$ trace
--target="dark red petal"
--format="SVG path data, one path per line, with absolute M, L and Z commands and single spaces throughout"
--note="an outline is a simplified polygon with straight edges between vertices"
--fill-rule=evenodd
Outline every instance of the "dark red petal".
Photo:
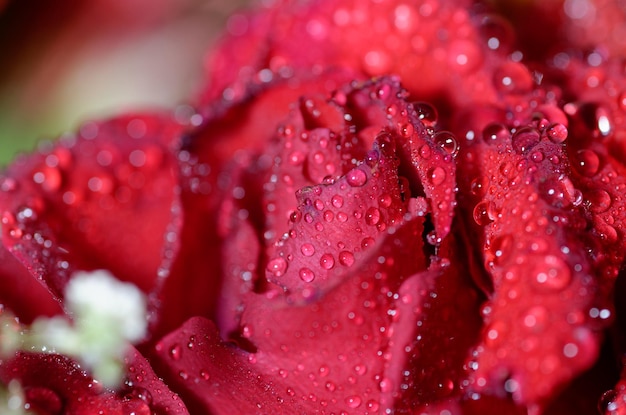
M 510 114 L 510 122 L 516 125 L 514 135 L 506 126 L 493 124 L 484 128 L 483 135 L 470 142 L 461 156 L 462 179 L 460 183 L 466 218 L 480 237 L 480 249 L 493 282 L 494 291 L 483 313 L 486 325 L 482 340 L 468 364 L 473 371 L 471 389 L 497 396 L 506 396 L 509 392 L 519 404 L 542 406 L 563 384 L 591 366 L 598 354 L 599 342 L 596 323 L 589 319 L 589 311 L 594 305 L 597 284 L 593 276 L 594 264 L 587 255 L 588 248 L 596 244 L 586 236 L 586 224 L 580 198 L 568 175 L 567 155 L 562 145 L 549 138 L 549 122 L 540 118 L 532 123 L 524 111 Z M 530 96 L 519 102 L 531 109 L 534 101 L 543 101 L 540 96 Z
M 151 411 L 150 414 L 165 415 L 187 415 L 188 411 L 184 403 L 178 395 L 170 391 L 161 378 L 155 374 L 150 362 L 136 350 L 132 349 L 128 356 L 124 359 L 127 366 L 127 372 L 125 382 L 125 387 L 117 395 L 122 398 L 122 402 L 126 405 L 131 402 L 140 407 L 147 405 Z
M 431 295 L 425 299 L 417 314 L 418 326 L 415 335 L 409 340 L 410 347 L 406 349 L 409 359 L 403 370 L 402 382 L 405 386 L 396 407 L 414 407 L 418 402 L 420 405 L 449 400 L 459 401 L 465 393 L 467 371 L 465 365 L 468 354 L 474 344 L 478 341 L 483 324 L 480 312 L 480 305 L 485 299 L 473 282 L 471 274 L 483 271 L 471 262 L 472 251 L 461 236 L 464 231 L 458 221 L 452 231 L 455 238 L 447 237 L 438 250 L 439 259 L 431 267 L 438 275 L 431 290 Z M 412 290 L 405 295 L 413 295 L 420 291 Z
M 402 78 L 408 90 L 422 99 L 467 103 L 471 101 L 486 102 L 497 99 L 490 68 L 498 52 L 506 56 L 511 45 L 506 45 L 504 39 L 499 50 L 495 52 L 487 47 L 487 40 L 493 37 L 492 32 L 486 33 L 494 26 L 473 21 L 470 1 L 429 1 L 425 3 L 382 2 L 366 3 L 353 0 L 331 1 L 320 0 L 312 2 L 283 2 L 275 4 L 253 16 L 238 15 L 232 22 L 237 28 L 214 53 L 207 78 L 211 84 L 204 96 L 213 99 L 220 96 L 237 100 L 241 85 L 251 80 L 258 83 L 265 77 L 287 77 L 309 68 L 349 67 L 368 76 L 396 74 Z M 252 49 L 251 44 L 264 46 Z
M 386 235 L 388 231 L 402 225 L 406 215 L 424 215 L 424 211 L 410 212 L 408 204 L 402 201 L 399 187 L 398 166 L 394 149 L 396 138 L 383 133 L 372 151 L 368 154 L 366 162 L 354 168 L 332 184 L 304 188 L 297 192 L 298 208 L 293 217 L 293 225 L 284 238 L 277 242 L 274 249 L 269 250 L 266 274 L 268 280 L 280 286 L 288 292 L 307 298 L 318 296 L 340 283 L 348 276 L 352 274 L 357 266 L 372 255 L 368 248 Z
M 14 358 L 3 360 L 0 364 L 0 381 L 6 384 L 14 379 L 18 381 L 25 394 L 25 399 L 36 412 L 45 414 L 90 415 L 105 412 L 112 415 L 127 415 L 133 413 L 137 415 L 166 414 L 184 415 L 188 413 L 182 401 L 159 380 L 143 357 L 135 351 L 125 360 L 130 366 L 129 380 L 126 384 L 126 388 L 117 393 L 107 390 L 85 373 L 75 362 L 64 356 L 51 354 L 18 353 Z
M 62 308 L 58 301 L 55 300 L 52 295 L 41 282 L 34 278 L 20 262 L 9 252 L 4 247 L 0 246 L 0 314 L 2 314 L 2 308 L 6 307 L 24 323 L 29 324 L 37 317 L 42 316 L 51 316 L 62 312 Z
M 413 255 L 421 250 L 421 223 L 415 219 L 377 245 L 377 254 L 354 271 L 354 277 L 339 285 L 317 301 L 293 308 L 283 297 L 275 297 L 271 294 L 249 294 L 242 320 L 242 339 L 247 343 L 251 353 L 223 345 L 211 324 L 200 319 L 192 319 L 183 328 L 168 336 L 156 346 L 168 379 L 198 411 L 212 411 L 217 414 L 227 413 L 237 408 L 243 413 L 311 413 L 317 411 L 360 413 L 377 413 L 391 407 L 400 387 L 402 361 L 406 358 L 403 349 L 416 326 L 416 314 L 424 297 L 428 295 L 435 273 L 425 272 L 411 276 L 417 270 L 415 262 L 403 260 L 409 252 Z
M 191 412 L 200 414 L 209 413 L 217 415 L 230 415 L 234 413 L 249 414 L 281 414 L 304 413 L 304 403 L 289 395 L 279 378 L 261 373 L 251 362 L 252 355 L 222 342 L 216 328 L 211 321 L 195 316 L 177 330 L 163 338 L 155 347 L 163 369 L 161 372 L 166 378 L 169 385 L 178 390 Z
M 456 188 L 456 167 L 455 160 L 458 150 L 458 142 L 452 134 L 445 131 L 438 131 L 436 113 L 430 105 L 422 103 L 409 104 L 408 95 L 397 78 L 385 77 L 359 85 L 351 91 L 344 91 L 346 111 L 350 116 L 359 137 L 367 143 L 372 141 L 376 133 L 382 129 L 391 131 L 397 135 L 398 156 L 400 160 L 400 173 L 409 180 L 409 189 L 403 190 L 414 196 L 425 195 L 429 205 L 434 227 L 434 240 L 430 242 L 437 245 L 449 233 L 456 204 L 455 196 Z M 336 99 L 342 99 L 339 94 Z
M 180 236 L 181 250 L 175 257 L 171 271 L 172 277 L 167 279 L 164 290 L 168 294 L 163 299 L 163 321 L 157 332 L 163 335 L 179 326 L 184 321 L 194 315 L 215 317 L 223 270 L 221 262 L 222 238 L 226 237 L 227 224 L 220 219 L 228 217 L 218 212 L 220 203 L 226 198 L 231 198 L 234 185 L 230 176 L 232 165 L 227 171 L 226 166 L 244 153 L 264 149 L 278 127 L 288 116 L 291 106 L 302 94 L 315 93 L 326 95 L 351 78 L 353 74 L 347 70 L 329 71 L 325 76 L 313 77 L 309 74 L 298 81 L 289 82 L 277 81 L 258 90 L 246 90 L 246 98 L 234 106 L 217 105 L 205 114 L 204 124 L 185 140 L 184 148 L 179 157 L 181 166 L 182 190 L 181 198 L 184 221 Z M 233 297 L 240 289 L 231 284 Z M 223 291 L 223 299 L 231 295 Z M 196 287 L 190 292 L 189 286 Z
M 0 185 L 2 190 L 1 199 L 3 243 L 25 266 L 35 278 L 42 279 L 56 296 L 60 297 L 72 270 L 106 268 L 122 280 L 133 282 L 147 293 L 157 287 L 159 270 L 164 266 L 163 251 L 175 248 L 168 233 L 177 230 L 168 228 L 172 222 L 172 208 L 176 203 L 177 163 L 174 153 L 182 127 L 166 116 L 157 115 L 119 117 L 108 121 L 83 125 L 78 136 L 65 136 L 57 143 L 35 154 L 17 159 L 6 171 Z

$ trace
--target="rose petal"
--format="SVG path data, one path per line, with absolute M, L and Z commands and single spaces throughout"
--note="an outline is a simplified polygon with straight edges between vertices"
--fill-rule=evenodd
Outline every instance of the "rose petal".
M 275 249 L 270 251 L 266 269 L 266 278 L 289 292 L 308 298 L 319 295 L 343 281 L 347 275 L 352 275 L 354 263 L 358 264 L 371 255 L 367 248 L 372 245 L 390 230 L 403 224 L 405 214 L 410 215 L 408 206 L 401 199 L 393 138 L 383 133 L 365 163 L 351 170 L 343 177 L 332 184 L 304 188 L 297 193 L 299 205 L 293 220 L 293 224 L 286 237 L 278 242 Z M 346 233 L 347 228 L 354 231 Z
M 343 66 L 362 72 L 367 76 L 379 76 L 392 73 L 401 76 L 408 90 L 426 100 L 462 102 L 467 103 L 472 101 L 489 102 L 496 99 L 490 66 L 508 53 L 503 43 L 501 57 L 487 46 L 489 25 L 482 26 L 473 20 L 469 12 L 471 1 L 429 1 L 423 4 L 392 2 L 365 3 L 352 0 L 337 1 L 293 2 L 276 4 L 251 16 L 239 15 L 231 21 L 234 29 L 213 54 L 207 78 L 212 83 L 203 96 L 213 99 L 220 96 L 237 100 L 242 85 L 249 81 L 260 83 L 264 77 L 277 77 L 297 75 L 301 69 Z M 252 45 L 264 45 L 254 50 Z
M 479 338 L 480 332 L 483 325 L 480 312 L 480 307 L 485 298 L 477 289 L 470 274 L 481 271 L 471 265 L 469 258 L 471 254 L 463 238 L 445 238 L 438 252 L 439 259 L 431 265 L 432 272 L 439 274 L 431 289 L 432 295 L 425 299 L 417 315 L 418 323 L 416 335 L 411 338 L 407 350 L 410 360 L 404 365 L 402 382 L 405 386 L 402 391 L 400 402 L 406 407 L 419 403 L 462 399 L 466 385 L 467 369 L 465 365 L 469 351 Z M 455 237 L 464 231 L 457 222 L 454 232 Z M 413 296 L 419 291 L 414 289 L 404 295 Z
M 0 247 L 0 315 L 3 307 L 7 307 L 13 313 L 24 323 L 29 324 L 37 317 L 42 316 L 51 316 L 62 312 L 62 306 L 55 300 L 51 294 L 41 282 L 33 278 L 31 275 L 16 258 L 3 247 Z
M 277 379 L 262 375 L 249 361 L 249 354 L 221 341 L 219 334 L 212 322 L 200 317 L 194 317 L 176 331 L 163 338 L 155 347 L 163 369 L 162 374 L 167 378 L 168 384 L 179 390 L 185 402 L 192 413 L 209 413 L 217 415 L 237 413 L 254 414 L 278 414 L 301 413 L 304 405 L 288 394 Z
M 300 307 L 293 307 L 282 297 L 272 298 L 272 294 L 249 294 L 242 320 L 242 339 L 252 345 L 252 354 L 222 345 L 211 324 L 198 319 L 192 319 L 184 327 L 168 336 L 157 345 L 157 352 L 168 373 L 167 377 L 197 410 L 219 414 L 229 412 L 236 408 L 246 413 L 298 413 L 322 410 L 333 411 L 347 410 L 351 413 L 377 413 L 392 405 L 400 386 L 403 354 L 390 354 L 384 350 L 400 350 L 416 326 L 416 315 L 405 307 L 410 304 L 420 311 L 419 303 L 428 292 L 435 274 L 422 273 L 409 278 L 419 263 L 401 260 L 409 252 L 420 252 L 420 222 L 413 221 L 387 237 L 386 243 L 378 245 L 378 254 L 354 272 L 354 277 L 339 285 L 319 300 Z M 395 319 L 393 310 L 402 309 L 397 301 L 405 301 L 402 318 Z M 399 296 L 392 294 L 399 289 L 402 293 L 411 292 L 413 302 Z M 398 285 L 404 280 L 409 285 L 403 289 Z M 355 343 L 354 337 L 364 340 Z
M 484 313 L 486 326 L 483 332 L 483 339 L 468 364 L 474 371 L 471 376 L 473 390 L 501 396 L 511 393 L 515 401 L 521 404 L 542 406 L 563 384 L 591 366 L 598 354 L 599 338 L 595 325 L 586 317 L 594 302 L 594 295 L 597 285 L 593 276 L 593 264 L 585 252 L 596 243 L 585 236 L 586 223 L 577 193 L 568 175 L 567 157 L 562 145 L 548 138 L 548 126 L 540 126 L 545 122 L 530 123 L 525 111 L 511 115 L 516 126 L 514 136 L 505 125 L 491 124 L 484 129 L 483 136 L 469 142 L 460 164 L 463 180 L 460 184 L 466 217 L 483 241 L 480 248 L 493 281 L 494 291 Z M 524 106 L 544 98 L 526 97 Z
M 247 151 L 253 152 L 264 148 L 289 113 L 290 106 L 302 94 L 313 92 L 327 95 L 340 84 L 351 78 L 351 71 L 336 70 L 319 77 L 307 76 L 296 82 L 277 82 L 257 91 L 246 91 L 246 98 L 235 105 L 220 104 L 213 107 L 204 115 L 204 123 L 185 139 L 183 149 L 179 156 L 182 192 L 181 197 L 184 220 L 179 238 L 181 250 L 177 253 L 170 270 L 171 277 L 166 280 L 163 291 L 168 293 L 162 300 L 162 319 L 154 331 L 162 335 L 174 329 L 191 316 L 214 317 L 222 283 L 221 249 L 228 225 L 217 219 L 227 217 L 217 211 L 224 198 L 231 198 L 235 186 L 229 176 L 234 168 L 227 166 Z M 234 298 L 240 290 L 237 284 L 227 284 Z M 230 294 L 222 290 L 221 298 L 228 298 Z M 241 281 L 239 273 L 234 281 Z M 203 119 L 197 113 L 195 118 Z M 190 292 L 189 286 L 196 287 Z
M 75 362 L 64 356 L 52 354 L 19 353 L 12 359 L 3 360 L 0 364 L 0 380 L 5 384 L 14 379 L 18 380 L 25 394 L 25 399 L 35 411 L 48 414 L 89 415 L 103 411 L 113 415 L 122 415 L 133 413 L 140 415 L 158 413 L 178 414 L 183 415 L 188 413 L 182 401 L 165 386 L 156 376 L 146 361 L 138 352 L 134 351 L 127 359 L 130 372 L 126 388 L 117 394 L 105 389 L 85 373 Z
M 5 245 L 37 279 L 41 279 L 59 299 L 72 270 L 106 268 L 122 280 L 131 281 L 147 292 L 156 288 L 158 270 L 163 267 L 163 251 L 174 250 L 175 244 L 167 242 L 166 234 L 172 221 L 171 207 L 175 204 L 176 162 L 173 152 L 182 127 L 164 116 L 149 116 L 126 116 L 99 123 L 86 123 L 81 129 L 78 137 L 70 136 L 62 138 L 60 142 L 33 155 L 19 159 L 9 167 L 0 183 L 3 239 Z

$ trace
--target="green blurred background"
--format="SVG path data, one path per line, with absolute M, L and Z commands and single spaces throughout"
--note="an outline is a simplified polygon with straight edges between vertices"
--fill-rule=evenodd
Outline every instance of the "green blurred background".
M 82 122 L 133 110 L 167 108 L 189 102 L 206 81 L 203 76 L 203 59 L 231 13 L 242 6 L 243 1 L 211 0 L 103 0 L 65 0 L 61 2 L 48 0 L 14 0 L 8 2 L 0 13 L 0 140 L 0 166 L 6 165 L 17 153 L 32 150 L 40 139 L 54 139 L 64 132 L 75 130 Z

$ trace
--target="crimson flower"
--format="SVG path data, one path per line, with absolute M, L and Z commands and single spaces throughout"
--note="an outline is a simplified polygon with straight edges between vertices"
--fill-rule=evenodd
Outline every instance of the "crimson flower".
M 171 112 L 133 113 L 83 125 L 78 131 L 10 163 L 1 179 L 2 240 L 0 274 L 0 403 L 14 413 L 65 414 L 550 414 L 626 414 L 626 378 L 620 379 L 625 334 L 623 323 L 626 164 L 626 85 L 619 2 L 580 0 L 534 2 L 314 0 L 277 2 L 229 18 L 228 32 L 207 60 L 207 87 L 195 97 L 194 107 L 180 107 Z

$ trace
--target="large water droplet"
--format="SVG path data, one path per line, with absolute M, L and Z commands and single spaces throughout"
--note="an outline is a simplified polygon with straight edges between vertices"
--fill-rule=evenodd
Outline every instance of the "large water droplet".
M 353 409 L 359 408 L 362 402 L 361 398 L 359 396 L 353 395 L 355 396 L 351 396 L 347 397 L 345 401 L 348 406 L 349 407 Z
M 308 243 L 304 243 L 301 247 L 301 253 L 305 256 L 309 257 L 315 254 L 315 248 L 312 244 Z
M 481 226 L 485 226 L 492 222 L 496 219 L 496 209 L 495 204 L 491 201 L 480 201 L 475 207 L 473 211 L 473 217 L 476 223 Z
M 565 141 L 568 136 L 568 129 L 563 124 L 559 123 L 555 123 L 550 126 L 546 131 L 546 133 L 550 140 L 555 143 L 561 143 Z
M 437 146 L 443 149 L 445 153 L 454 157 L 458 154 L 459 150 L 459 146 L 457 141 L 454 135 L 447 131 L 442 131 L 437 133 L 433 136 L 433 140 Z
M 301 280 L 308 283 L 312 282 L 315 278 L 315 274 L 314 273 L 311 269 L 304 267 L 299 270 L 299 276 Z
M 584 176 L 588 177 L 592 177 L 598 172 L 600 164 L 600 159 L 596 152 L 592 150 L 586 149 L 582 149 L 577 152 L 574 156 L 573 165 L 577 172 Z
M 539 132 L 535 129 L 531 127 L 524 127 L 515 132 L 512 138 L 512 143 L 514 148 L 518 153 L 525 154 L 531 149 L 538 144 L 541 138 Z
M 280 276 L 284 275 L 285 272 L 287 268 L 287 263 L 284 258 L 279 257 L 275 258 L 268 262 L 266 269 L 273 275 L 276 277 L 280 277 Z
M 601 213 L 607 211 L 611 205 L 612 199 L 608 192 L 602 189 L 592 189 L 585 195 L 587 200 L 589 201 L 589 208 L 592 212 L 597 213 Z
M 441 184 L 445 181 L 446 177 L 446 173 L 444 169 L 441 167 L 437 166 L 429 170 L 428 177 L 430 183 L 436 186 Z
M 375 225 L 379 223 L 381 218 L 381 214 L 379 209 L 375 207 L 371 207 L 369 208 L 368 208 L 365 214 L 365 220 L 368 225 Z
M 348 267 L 353 265 L 355 261 L 354 255 L 350 252 L 346 251 L 343 251 L 339 253 L 339 261 L 341 265 L 348 266 Z
M 547 255 L 539 258 L 529 258 L 528 264 L 530 267 L 531 280 L 536 288 L 543 291 L 558 291 L 563 289 L 569 285 L 572 278 L 571 271 L 567 264 L 561 259 L 554 255 Z
M 510 132 L 508 128 L 502 124 L 498 123 L 491 123 L 484 128 L 482 134 L 484 141 L 490 144 L 494 144 L 494 145 L 506 142 L 511 136 Z
M 438 119 L 438 115 L 436 110 L 434 106 L 429 103 L 425 102 L 414 102 L 413 106 L 416 112 L 417 112 L 418 118 L 426 127 L 433 128 L 435 127 Z

